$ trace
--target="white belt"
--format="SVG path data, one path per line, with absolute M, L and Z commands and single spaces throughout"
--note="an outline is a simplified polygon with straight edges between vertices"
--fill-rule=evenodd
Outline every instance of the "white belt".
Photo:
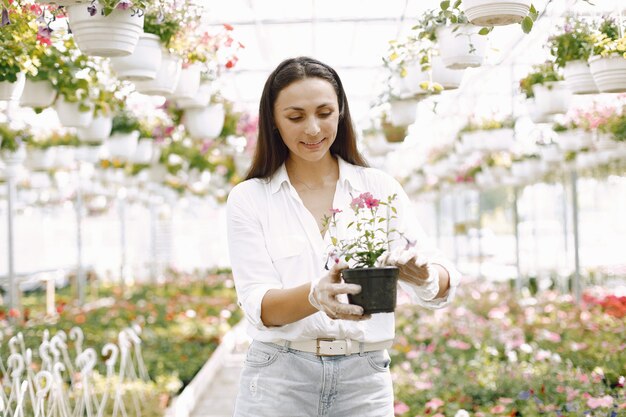
M 393 340 L 382 341 L 378 342 L 362 342 L 346 339 L 319 338 L 303 341 L 290 341 L 288 347 L 296 350 L 314 353 L 319 356 L 349 355 L 362 352 L 367 352 L 387 349 L 392 346 Z M 287 346 L 288 341 L 284 340 L 278 340 L 273 343 L 283 346 Z

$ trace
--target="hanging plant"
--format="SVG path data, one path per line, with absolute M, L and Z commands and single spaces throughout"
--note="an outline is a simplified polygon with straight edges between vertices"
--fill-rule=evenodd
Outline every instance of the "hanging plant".
M 533 70 L 519 82 L 520 88 L 527 98 L 533 98 L 534 96 L 533 85 L 541 85 L 550 82 L 560 81 L 563 80 L 563 76 L 558 73 L 553 62 L 545 62 L 545 63 L 532 66 Z
M 548 39 L 551 55 L 555 57 L 555 63 L 557 67 L 564 68 L 568 62 L 580 60 L 588 60 L 593 50 L 593 40 L 592 31 L 589 25 L 585 21 L 569 18 L 561 29 L 559 34 L 552 36 Z
M 35 48 L 37 43 L 38 25 L 35 21 L 36 17 L 29 6 L 21 6 L 16 2 L 6 4 L 3 2 L 0 6 L 1 11 L 0 32 L 0 82 L 6 81 L 12 83 L 16 82 L 20 73 L 25 72 L 32 74 L 36 74 L 36 67 L 35 63 L 30 56 L 30 52 Z

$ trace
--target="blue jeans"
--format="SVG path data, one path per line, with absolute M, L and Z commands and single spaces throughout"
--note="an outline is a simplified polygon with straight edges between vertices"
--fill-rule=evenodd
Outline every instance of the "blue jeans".
M 253 341 L 248 351 L 241 376 L 239 390 L 236 402 L 234 416 L 241 417 L 393 417 L 393 390 L 391 376 L 389 369 L 390 359 L 386 350 L 359 353 L 347 356 L 333 356 L 319 357 L 312 353 L 298 351 L 271 343 Z

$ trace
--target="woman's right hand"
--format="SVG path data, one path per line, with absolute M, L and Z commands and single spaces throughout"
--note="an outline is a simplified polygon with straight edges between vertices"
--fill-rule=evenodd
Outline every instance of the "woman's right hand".
M 319 280 L 312 282 L 309 294 L 309 302 L 317 309 L 325 313 L 332 319 L 352 320 L 355 321 L 369 319 L 372 315 L 364 315 L 362 307 L 355 305 L 341 302 L 337 297 L 341 294 L 358 294 L 361 290 L 361 286 L 354 284 L 349 284 L 342 282 L 341 275 L 341 271 L 347 268 L 347 264 L 344 263 L 334 264 L 328 273 Z

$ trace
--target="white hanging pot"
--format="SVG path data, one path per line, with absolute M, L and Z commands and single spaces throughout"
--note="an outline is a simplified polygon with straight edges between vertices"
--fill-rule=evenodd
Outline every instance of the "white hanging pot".
M 118 78 L 123 80 L 136 81 L 154 80 L 161 64 L 162 54 L 162 47 L 158 36 L 151 34 L 142 33 L 132 54 L 124 57 L 115 57 L 111 58 L 111 65 Z
M 177 107 L 182 109 L 206 107 L 210 104 L 211 96 L 211 84 L 208 82 L 202 82 L 193 97 L 189 98 L 190 97 L 178 98 L 176 99 L 176 103 Z
M 594 94 L 599 92 L 599 91 L 591 74 L 589 63 L 583 60 L 568 61 L 563 69 L 563 72 L 566 84 L 573 94 Z
M 163 49 L 162 54 L 161 64 L 154 80 L 142 81 L 137 81 L 134 83 L 137 91 L 142 94 L 153 95 L 170 96 L 175 90 L 180 77 L 182 63 L 181 59 L 164 50 Z
M 202 108 L 193 108 L 185 110 L 183 120 L 185 128 L 191 137 L 195 139 L 212 139 L 218 137 L 222 130 L 224 123 L 225 115 L 225 111 L 222 104 L 215 104 Z
M 397 126 L 407 126 L 412 124 L 416 121 L 417 117 L 417 112 L 418 100 L 393 100 L 389 102 L 391 107 L 390 110 L 389 119 L 392 125 Z
M 106 17 L 101 12 L 101 7 L 96 1 L 94 5 L 99 9 L 94 16 L 90 16 L 87 4 L 72 5 L 67 8 L 68 19 L 76 44 L 82 53 L 92 56 L 115 57 L 126 56 L 132 54 L 138 42 L 140 34 L 143 33 L 144 13 L 132 7 L 125 10 L 116 8 Z
M 432 81 L 441 85 L 446 90 L 450 90 L 458 88 L 462 81 L 463 76 L 465 72 L 464 70 L 455 70 L 447 68 L 444 64 L 440 56 L 435 56 L 431 58 L 432 77 Z
M 27 78 L 25 82 L 24 89 L 20 101 L 20 105 L 24 107 L 33 107 L 38 108 L 48 107 L 52 105 L 56 96 L 56 92 L 49 81 L 34 81 Z
M 94 117 L 91 123 L 87 127 L 81 128 L 77 128 L 77 135 L 80 140 L 84 142 L 103 142 L 109 137 L 112 126 L 112 117 L 99 115 Z
M 25 145 L 21 144 L 16 151 L 12 151 L 4 150 L 0 151 L 0 158 L 5 164 L 8 168 L 15 167 L 23 163 L 25 159 L 27 154 Z
M 56 149 L 54 166 L 57 168 L 70 168 L 74 165 L 76 149 L 75 147 L 67 146 L 57 146 Z
M 0 101 L 9 101 L 18 100 L 21 96 L 24 88 L 25 82 L 25 76 L 23 72 L 17 73 L 17 79 L 15 82 L 3 81 L 0 82 Z
M 100 144 L 92 143 L 93 144 L 83 145 L 79 146 L 76 150 L 76 159 L 80 161 L 96 165 L 100 160 L 104 153 L 104 146 L 101 142 Z
M 471 23 L 478 26 L 499 26 L 508 25 L 521 22 L 529 13 L 531 2 L 530 0 L 463 0 L 461 5 L 466 16 Z
M 396 73 L 391 80 L 391 87 L 394 94 L 399 97 L 411 97 L 416 95 L 425 94 L 429 92 L 420 85 L 425 82 L 430 82 L 430 77 L 428 72 L 422 71 L 419 63 L 409 63 L 406 68 L 406 73 L 404 77 Z
M 59 96 L 55 104 L 55 109 L 60 122 L 64 127 L 86 127 L 93 121 L 93 114 L 92 105 L 88 111 L 81 111 L 80 108 L 79 103 L 66 102 L 63 96 Z
M 592 137 L 591 133 L 582 129 L 574 129 L 562 132 L 558 132 L 557 139 L 557 143 L 560 149 L 564 151 L 578 151 L 585 148 L 591 148 L 593 145 Z
M 593 78 L 600 92 L 608 92 L 612 93 L 621 92 L 626 92 L 626 59 L 620 55 L 613 55 L 608 57 L 594 56 L 589 59 L 590 70 Z
M 136 149 L 133 157 L 132 162 L 136 164 L 146 164 L 150 163 L 153 159 L 153 155 L 155 148 L 154 143 L 154 139 L 150 138 L 143 138 L 138 141 Z
M 114 159 L 130 160 L 134 156 L 139 136 L 139 131 L 134 131 L 129 133 L 113 133 L 106 142 L 110 157 Z
M 480 28 L 472 25 L 453 25 L 451 26 L 440 27 L 437 31 L 437 37 L 441 59 L 446 67 L 452 69 L 464 69 L 470 67 L 478 67 L 482 65 L 484 58 L 487 45 L 487 36 L 477 34 Z
M 88 5 L 91 1 L 92 0 L 38 0 L 38 3 L 45 4 L 55 4 L 59 6 L 67 7 L 73 5 L 84 4 Z
M 558 114 L 567 112 L 571 98 L 571 92 L 567 87 L 566 83 L 562 81 L 556 82 L 549 82 L 542 84 L 536 84 L 532 86 L 535 99 L 535 106 L 540 114 Z
M 50 147 L 45 149 L 34 148 L 28 149 L 25 164 L 29 169 L 35 171 L 48 170 L 54 167 L 55 160 L 56 156 L 56 147 Z
M 200 67 L 196 65 L 192 65 L 181 70 L 180 77 L 173 94 L 172 95 L 172 99 L 176 100 L 181 99 L 193 99 L 196 95 L 200 87 Z
M 559 147 L 555 145 L 547 145 L 539 147 L 539 152 L 541 156 L 541 159 L 548 163 L 554 163 L 562 161 L 562 153 Z

